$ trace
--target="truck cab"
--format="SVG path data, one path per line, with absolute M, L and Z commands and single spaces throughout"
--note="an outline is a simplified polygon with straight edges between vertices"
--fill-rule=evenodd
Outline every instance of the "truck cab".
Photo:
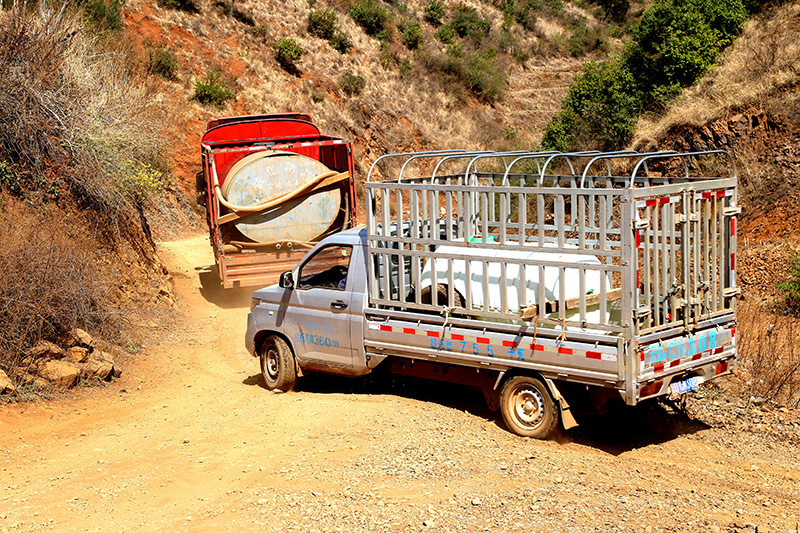
M 364 315 L 367 299 L 367 267 L 366 230 L 362 227 L 345 231 L 326 238 L 315 246 L 293 269 L 282 274 L 278 284 L 258 290 L 253 293 L 246 338 L 247 349 L 253 355 L 258 355 L 257 350 L 267 337 L 279 337 L 294 356 L 298 370 L 319 370 L 360 377 L 370 371 L 364 356 Z M 262 368 L 268 381 L 277 377 L 277 354 L 262 356 Z

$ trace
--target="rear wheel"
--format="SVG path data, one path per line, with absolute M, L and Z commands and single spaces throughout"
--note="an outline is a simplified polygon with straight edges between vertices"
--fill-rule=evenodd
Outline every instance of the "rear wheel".
M 509 379 L 504 385 L 501 392 L 500 407 L 503 419 L 509 430 L 520 436 L 545 439 L 551 434 L 555 427 L 558 419 L 555 402 L 546 386 L 540 379 L 528 376 L 516 376 Z
M 292 390 L 296 382 L 296 372 L 293 355 L 287 343 L 279 336 L 272 335 L 266 338 L 262 344 L 259 351 L 261 370 L 266 386 L 268 390 L 280 390 L 286 392 Z

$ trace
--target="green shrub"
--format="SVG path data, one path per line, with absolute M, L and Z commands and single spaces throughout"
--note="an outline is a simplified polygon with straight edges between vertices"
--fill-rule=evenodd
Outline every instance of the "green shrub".
M 147 48 L 148 60 L 148 72 L 152 74 L 160 76 L 168 80 L 175 80 L 178 68 L 178 63 L 177 58 L 174 52 L 162 45 L 152 48 Z
M 479 16 L 476 9 L 462 4 L 457 6 L 453 12 L 453 17 L 449 24 L 460 38 L 469 37 L 479 42 L 488 34 L 491 26 L 490 21 Z
M 119 32 L 123 25 L 123 20 L 121 10 L 124 0 L 81 0 L 77 3 L 83 8 L 85 19 L 94 27 L 100 31 Z
M 531 31 L 535 29 L 537 18 L 536 12 L 541 10 L 541 6 L 538 2 L 527 0 L 502 0 L 497 5 L 502 11 L 506 20 L 512 20 L 523 26 L 527 30 Z
M 603 9 L 607 18 L 619 23 L 624 22 L 626 16 L 630 7 L 630 0 L 599 0 L 599 3 Z
M 424 19 L 429 23 L 435 27 L 440 27 L 442 19 L 446 13 L 444 4 L 438 0 L 434 0 L 424 7 Z
M 334 33 L 332 37 L 329 41 L 329 44 L 337 51 L 342 54 L 346 54 L 353 46 L 352 42 L 349 38 L 347 34 L 342 31 L 337 29 Z
M 324 101 L 325 99 L 325 93 L 319 92 L 312 92 L 311 95 L 312 101 L 315 103 L 320 103 Z
M 353 6 L 349 13 L 350 17 L 357 23 L 364 28 L 367 34 L 376 36 L 383 31 L 388 31 L 388 25 L 391 19 L 391 13 L 383 6 L 379 0 L 358 0 Z
M 405 28 L 402 33 L 402 40 L 404 45 L 411 50 L 418 48 L 422 41 L 422 28 L 420 22 L 414 22 Z
M 296 63 L 302 56 L 304 51 L 294 38 L 284 38 L 272 44 L 274 57 L 284 70 L 291 73 L 297 73 L 297 68 Z
M 474 96 L 487 103 L 493 103 L 502 99 L 507 81 L 505 72 L 496 65 L 496 52 L 492 49 L 481 52 L 466 53 L 463 46 L 459 44 L 449 44 L 447 53 L 441 58 L 438 67 L 441 72 L 451 76 L 464 85 Z
M 800 254 L 790 248 L 789 251 L 789 280 L 778 284 L 778 288 L 783 294 L 783 303 L 787 312 L 796 316 L 800 315 Z
M 163 7 L 173 9 L 180 10 L 192 13 L 198 13 L 199 11 L 196 0 L 158 0 L 158 3 Z
M 270 33 L 269 26 L 265 22 L 255 27 L 250 30 L 253 36 L 258 39 L 263 41 L 267 41 L 269 37 Z
M 361 94 L 366 85 L 366 81 L 363 77 L 356 75 L 351 71 L 347 70 L 340 79 L 338 83 L 339 87 L 349 96 L 356 96 Z
M 598 51 L 603 51 L 607 49 L 607 44 L 603 38 L 602 31 L 598 28 L 588 28 L 584 22 L 578 25 L 574 30 L 567 42 L 567 52 L 573 57 L 581 57 L 591 52 Z
M 317 10 L 311 10 L 308 16 L 307 31 L 311 34 L 330 41 L 334 36 L 337 29 L 336 22 L 336 15 L 334 11 L 328 8 L 324 7 Z
M 202 79 L 195 81 L 195 94 L 194 98 L 204 104 L 211 105 L 219 109 L 224 108 L 226 102 L 234 97 L 234 92 L 229 81 L 224 78 L 222 72 L 217 69 L 213 69 Z
M 452 26 L 448 25 L 445 25 L 438 28 L 436 32 L 436 36 L 439 41 L 446 44 L 454 42 L 457 37 L 456 32 Z
M 22 191 L 22 182 L 20 178 L 13 170 L 6 160 L 0 160 L 0 187 L 6 190 L 13 195 L 19 195 Z
M 576 148 L 609 150 L 621 146 L 629 139 L 636 119 L 641 111 L 641 94 L 637 92 L 634 77 L 621 61 L 601 63 L 590 62 L 569 88 L 567 95 L 562 103 L 562 109 L 546 126 L 542 143 L 545 148 L 566 151 Z

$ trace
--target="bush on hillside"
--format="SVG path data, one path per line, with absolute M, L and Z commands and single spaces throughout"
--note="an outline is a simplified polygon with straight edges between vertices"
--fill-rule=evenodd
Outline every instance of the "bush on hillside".
M 423 37 L 421 24 L 417 21 L 412 23 L 403 29 L 402 34 L 402 40 L 404 45 L 411 50 L 418 48 L 422 41 Z
M 611 150 L 623 144 L 629 137 L 636 119 L 641 111 L 641 94 L 637 93 L 635 80 L 630 72 L 621 61 L 603 63 L 591 62 L 585 67 L 583 73 L 577 76 L 562 104 L 562 109 L 546 126 L 542 142 L 545 147 L 569 152 L 574 147 L 588 149 Z
M 439 0 L 434 0 L 424 7 L 424 19 L 434 27 L 439 27 L 446 12 L 444 4 Z
M 491 49 L 481 52 L 465 52 L 463 46 L 456 44 L 448 45 L 448 51 L 440 61 L 438 65 L 439 70 L 463 84 L 474 96 L 487 103 L 494 103 L 502 99 L 507 82 L 507 78 L 503 69 L 496 64 L 496 52 Z
M 204 104 L 213 106 L 219 109 L 223 109 L 228 100 L 232 99 L 235 94 L 232 88 L 229 80 L 225 79 L 222 72 L 218 69 L 212 69 L 201 79 L 196 80 L 194 84 L 195 92 L 194 98 Z
M 102 31 L 117 32 L 121 30 L 123 25 L 123 19 L 121 10 L 124 0 L 79 0 L 76 4 L 83 9 L 85 19 L 97 30 Z
M 178 68 L 178 63 L 177 58 L 174 52 L 162 45 L 159 45 L 154 48 L 147 48 L 147 54 L 148 58 L 147 67 L 149 73 L 160 76 L 168 80 L 175 80 Z
M 185 11 L 191 13 L 199 13 L 199 9 L 196 0 L 158 0 L 159 5 L 163 7 L 173 9 Z
M 299 45 L 295 39 L 291 38 L 284 38 L 272 44 L 273 52 L 274 57 L 284 70 L 290 73 L 296 74 L 298 70 L 296 62 L 300 60 L 304 52 L 303 48 Z
M 335 12 L 328 8 L 324 7 L 317 10 L 312 9 L 309 13 L 307 24 L 307 31 L 311 34 L 324 39 L 328 40 L 332 39 L 337 29 L 336 18 Z
M 385 8 L 379 0 L 358 0 L 353 6 L 349 13 L 350 17 L 363 28 L 368 35 L 377 36 L 382 32 L 388 32 L 391 15 L 389 11 Z
M 479 16 L 476 9 L 472 7 L 461 4 L 454 8 L 452 18 L 448 25 L 451 26 L 457 35 L 462 38 L 469 37 L 478 42 L 480 42 L 489 32 L 491 25 L 490 21 Z
M 630 0 L 598 0 L 605 13 L 606 18 L 618 23 L 624 22 L 629 9 L 630 9 Z
M 349 96 L 356 96 L 361 94 L 366 85 L 366 82 L 364 78 L 355 74 L 348 70 L 343 74 L 338 83 L 343 92 Z
M 347 34 L 342 31 L 337 29 L 334 33 L 332 38 L 329 41 L 329 45 L 341 54 L 345 54 L 354 46 Z

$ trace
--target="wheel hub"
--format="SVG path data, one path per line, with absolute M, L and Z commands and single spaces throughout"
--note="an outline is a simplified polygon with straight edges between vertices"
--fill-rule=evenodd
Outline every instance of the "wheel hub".
M 274 381 L 278 378 L 279 370 L 279 360 L 277 352 L 275 349 L 269 349 L 265 355 L 264 369 L 267 375 L 270 379 Z
M 533 427 L 537 425 L 542 421 L 544 414 L 544 399 L 538 390 L 529 388 L 525 388 L 517 392 L 514 408 L 515 414 L 519 421 L 528 426 Z

